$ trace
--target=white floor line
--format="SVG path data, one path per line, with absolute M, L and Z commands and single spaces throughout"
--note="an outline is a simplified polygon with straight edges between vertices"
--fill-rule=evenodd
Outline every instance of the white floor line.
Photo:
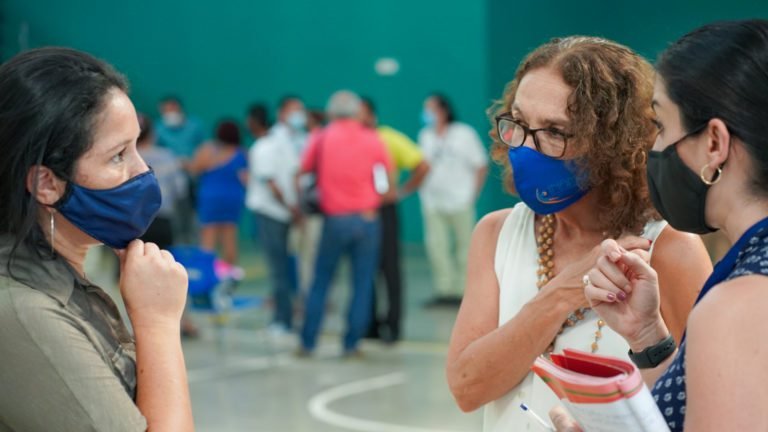
M 405 340 L 398 343 L 394 348 L 410 354 L 427 354 L 446 355 L 448 348 L 448 344 L 444 342 L 416 341 Z M 269 337 L 269 333 L 267 329 L 263 328 L 254 329 L 232 328 L 227 328 L 223 331 L 227 334 L 223 337 L 229 340 L 244 344 L 255 344 L 259 345 L 264 344 L 265 339 Z M 202 339 L 208 341 L 218 338 L 214 330 L 204 332 Z M 325 334 L 320 336 L 324 340 L 333 340 L 339 336 Z M 375 346 L 375 342 L 368 342 L 363 339 L 363 343 L 370 343 Z M 392 348 L 381 348 L 387 350 Z M 296 340 L 298 345 L 298 337 Z
M 234 375 L 252 372 L 289 364 L 292 360 L 289 354 L 266 357 L 230 357 L 223 363 L 207 367 L 197 368 L 189 370 L 187 374 L 189 384 L 195 384 L 199 382 L 208 381 Z
M 328 405 L 335 401 L 366 392 L 403 384 L 405 380 L 405 374 L 401 372 L 396 372 L 390 374 L 356 381 L 330 388 L 312 397 L 308 403 L 308 409 L 311 415 L 318 420 L 328 424 L 355 431 L 368 432 L 453 432 L 449 430 L 414 427 L 410 426 L 393 424 L 357 418 L 337 413 L 329 409 Z

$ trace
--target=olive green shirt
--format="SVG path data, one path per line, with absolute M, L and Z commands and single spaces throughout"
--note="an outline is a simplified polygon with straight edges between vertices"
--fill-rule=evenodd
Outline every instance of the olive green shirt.
M 135 343 L 111 298 L 99 288 L 80 278 L 62 258 L 42 259 L 29 249 L 21 246 L 16 254 L 11 267 L 13 278 L 8 273 L 8 263 L 12 240 L 7 236 L 0 236 L 0 431 L 143 431 L 147 429 L 146 421 L 135 404 L 136 384 Z

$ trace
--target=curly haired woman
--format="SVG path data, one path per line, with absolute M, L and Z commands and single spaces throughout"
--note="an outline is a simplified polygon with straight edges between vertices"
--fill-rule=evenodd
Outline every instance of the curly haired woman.
M 635 52 L 614 42 L 590 37 L 569 37 L 546 43 L 527 55 L 493 111 L 493 159 L 505 167 L 505 183 L 523 200 L 513 208 L 490 213 L 477 224 L 470 247 L 466 293 L 453 332 L 446 369 L 449 386 L 461 410 L 472 411 L 486 404 L 484 431 L 528 430 L 528 418 L 519 408 L 521 402 L 544 414 L 559 402 L 542 381 L 534 380 L 529 368 L 537 356 L 572 348 L 626 358 L 629 347 L 623 338 L 608 328 L 588 306 L 582 276 L 597 263 L 602 240 L 614 236 L 626 250 L 645 250 L 660 277 L 662 314 L 672 334 L 679 338 L 699 288 L 712 266 L 700 238 L 674 230 L 654 212 L 646 182 L 646 159 L 656 134 L 652 108 L 653 68 Z

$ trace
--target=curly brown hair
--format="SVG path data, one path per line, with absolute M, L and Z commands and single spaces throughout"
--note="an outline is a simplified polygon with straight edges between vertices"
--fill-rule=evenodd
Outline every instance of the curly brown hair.
M 597 195 L 599 224 L 608 235 L 616 237 L 624 233 L 639 233 L 649 219 L 658 217 L 650 200 L 646 180 L 647 151 L 652 147 L 656 134 L 656 128 L 653 122 L 654 114 L 651 108 L 654 72 L 652 66 L 640 56 L 625 46 L 601 38 L 578 36 L 555 38 L 530 53 L 519 66 L 514 78 L 506 87 L 502 99 L 495 102 L 488 110 L 492 124 L 490 135 L 494 142 L 491 151 L 492 159 L 504 169 L 504 184 L 509 191 L 514 193 L 511 168 L 507 155 L 509 147 L 499 140 L 496 129 L 495 116 L 510 112 L 520 80 L 530 71 L 545 67 L 556 68 L 573 91 L 569 97 L 567 110 L 575 137 L 568 142 L 579 156 L 577 163 L 589 172 L 589 186 Z

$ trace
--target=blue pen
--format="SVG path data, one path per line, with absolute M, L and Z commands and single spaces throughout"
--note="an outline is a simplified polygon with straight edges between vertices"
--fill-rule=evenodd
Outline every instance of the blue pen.
M 532 410 L 524 403 L 520 403 L 520 408 L 527 413 L 539 423 L 545 430 L 549 431 L 556 432 L 556 430 L 552 425 L 547 422 Z

